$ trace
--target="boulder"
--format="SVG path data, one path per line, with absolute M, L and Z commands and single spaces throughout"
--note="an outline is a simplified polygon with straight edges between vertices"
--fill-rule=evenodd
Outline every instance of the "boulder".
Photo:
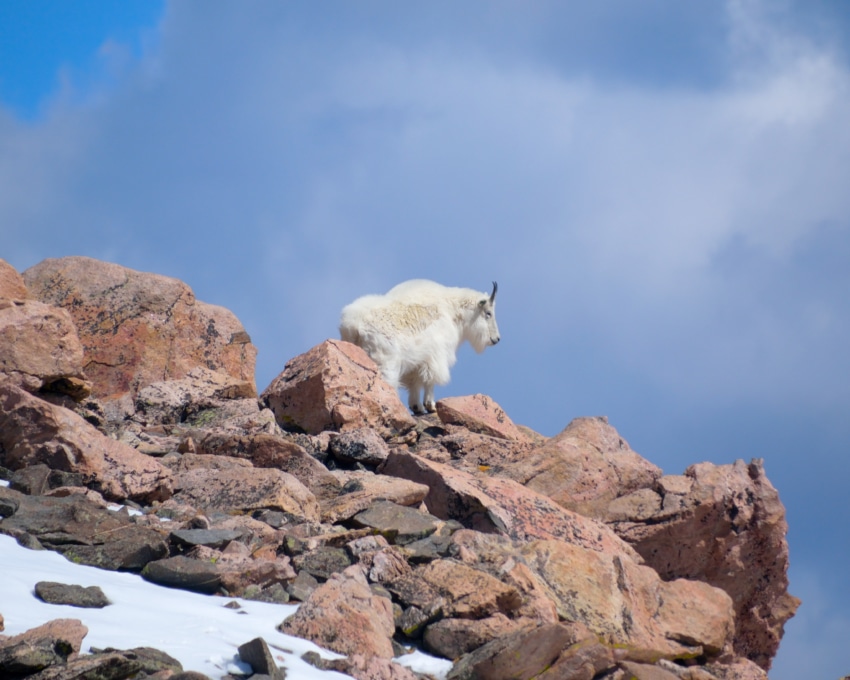
M 0 299 L 15 300 L 24 300 L 29 296 L 23 279 L 14 267 L 0 257 Z
M 276 584 L 284 584 L 295 578 L 296 574 L 286 556 L 273 559 L 253 559 L 247 555 L 240 555 L 203 548 L 192 551 L 189 555 L 179 555 L 149 562 L 140 574 L 148 581 L 170 587 L 176 587 L 203 593 L 225 593 L 231 596 L 243 596 L 251 590 L 260 591 Z
M 12 678 L 32 675 L 44 669 L 76 658 L 79 654 L 83 638 L 88 634 L 88 628 L 77 619 L 56 619 L 20 634 L 0 640 L 0 676 Z
M 337 471 L 331 473 L 339 485 L 339 494 L 321 502 L 322 522 L 334 523 L 349 519 L 368 508 L 378 500 L 383 500 L 404 506 L 417 506 L 423 501 L 429 490 L 427 486 L 401 478 L 375 474 L 368 471 Z
M 427 626 L 424 632 L 423 640 L 425 648 L 433 654 L 449 659 L 456 659 L 478 648 L 494 639 L 508 635 L 523 625 L 502 614 L 497 613 L 491 616 L 479 619 L 448 618 L 442 619 Z
M 334 671 L 350 676 L 358 680 L 421 680 L 424 676 L 417 674 L 405 667 L 388 659 L 375 656 L 366 656 L 362 654 L 353 654 L 346 657 L 331 659 L 324 659 L 316 653 L 311 651 L 306 653 L 302 658 L 321 670 Z
M 494 476 L 475 476 L 447 465 L 430 461 L 408 452 L 394 450 L 379 470 L 384 474 L 401 477 L 428 486 L 429 492 L 424 501 L 430 513 L 443 520 L 455 519 L 468 528 L 488 533 L 499 533 L 519 541 L 539 539 L 558 539 L 578 544 L 591 549 L 626 554 L 638 560 L 637 553 L 604 524 L 565 509 L 546 497 L 512 480 Z
M 369 528 L 383 536 L 391 543 L 402 545 L 427 537 L 436 531 L 440 523 L 436 517 L 412 508 L 385 500 L 377 500 L 371 506 L 357 514 L 351 519 L 354 526 Z
M 661 503 L 654 513 L 641 512 L 625 518 L 614 513 L 612 526 L 666 580 L 682 578 L 700 580 L 723 589 L 732 597 L 736 613 L 735 653 L 756 663 L 767 671 L 782 639 L 784 623 L 796 612 L 799 600 L 788 594 L 788 552 L 785 510 L 775 489 L 766 476 L 762 460 L 755 460 L 748 464 L 741 460 L 729 465 L 702 463 L 689 467 L 683 476 L 662 477 L 655 489 Z
M 522 599 L 518 591 L 487 573 L 453 560 L 441 559 L 419 567 L 404 578 L 417 580 L 434 588 L 444 600 L 443 612 L 447 617 L 478 619 L 498 613 L 510 615 L 522 605 Z
M 246 467 L 241 467 L 228 470 L 197 468 L 174 474 L 175 500 L 204 510 L 233 511 L 249 511 L 263 509 L 279 510 L 296 517 L 308 520 L 318 520 L 319 512 L 315 496 L 299 481 L 288 473 L 273 469 Z
M 654 486 L 662 471 L 635 453 L 605 418 L 578 418 L 573 421 L 559 434 L 531 450 L 515 461 L 504 466 L 499 472 L 550 498 L 563 507 L 590 517 L 605 519 L 605 512 L 611 501 L 639 489 Z
M 261 399 L 274 413 L 278 423 L 284 430 L 297 430 L 316 435 L 325 430 L 342 431 L 364 428 L 372 428 L 385 438 L 402 435 L 415 428 L 416 422 L 399 398 L 398 393 L 383 380 L 377 366 L 362 349 L 352 344 L 336 340 L 328 340 L 290 361 L 281 374 L 277 376 L 261 395 Z
M 34 590 L 36 597 L 47 603 L 73 606 L 83 608 L 102 608 L 111 604 L 99 586 L 86 587 L 70 584 L 65 584 L 54 582 L 41 581 L 35 584 Z
M 245 402 L 246 409 L 237 415 L 259 415 L 259 407 L 256 400 L 256 389 L 252 380 L 239 379 L 204 367 L 194 367 L 183 378 L 156 382 L 141 388 L 136 399 L 136 418 L 148 424 L 169 424 L 186 423 L 191 426 L 211 427 L 234 415 L 227 407 L 231 401 Z
M 341 573 L 333 575 L 328 581 L 317 588 L 292 616 L 283 621 L 278 627 L 279 632 L 308 639 L 321 646 L 344 655 L 360 654 L 366 657 L 394 658 L 392 638 L 395 629 L 391 600 L 372 593 L 361 566 L 353 565 Z
M 66 257 L 58 259 L 47 259 L 22 273 L 31 298 L 63 308 L 71 313 L 84 350 L 84 371 L 93 384 L 93 394 L 99 398 L 107 398 L 127 392 L 136 395 L 142 387 L 158 382 L 183 378 L 194 368 L 201 367 L 225 374 L 237 380 L 254 383 L 256 351 L 242 325 L 229 310 L 198 301 L 189 286 L 173 278 L 135 271 L 121 266 L 84 257 Z
M 320 500 L 335 498 L 340 491 L 342 484 L 325 466 L 309 454 L 302 446 L 281 436 L 264 433 L 245 435 L 223 432 L 215 430 L 201 437 L 196 445 L 196 453 L 231 457 L 248 461 L 255 467 L 277 469 L 291 474 L 304 484 Z
M 262 638 L 256 638 L 238 647 L 238 653 L 241 660 L 250 665 L 255 675 L 259 674 L 268 676 L 273 680 L 285 680 L 286 676 L 285 670 L 278 668 L 267 642 Z
M 385 461 L 389 453 L 389 449 L 383 439 L 372 428 L 361 428 L 341 433 L 330 440 L 329 449 L 334 458 L 340 462 L 374 467 Z
M 500 406 L 486 395 L 478 394 L 470 396 L 450 397 L 439 400 L 436 405 L 436 412 L 441 422 L 448 425 L 455 425 L 461 427 L 470 432 L 513 441 L 527 441 L 527 437 L 511 420 Z
M 9 384 L 0 384 L 0 464 L 15 470 L 42 463 L 52 469 L 81 474 L 87 485 L 103 494 L 108 499 L 121 501 L 127 499 L 150 502 L 167 499 L 171 494 L 171 472 L 157 461 L 140 453 L 131 447 L 104 435 L 75 413 L 65 408 L 51 404 Z
M 66 394 L 78 400 L 90 395 L 91 386 L 83 372 L 83 348 L 70 315 L 67 311 L 33 300 L 7 300 L 0 297 L 0 381 L 10 382 L 30 392 L 46 391 Z
M 140 570 L 149 562 L 168 555 L 168 548 L 164 535 L 157 530 L 139 524 L 127 514 L 110 511 L 77 494 L 64 497 L 28 496 L 0 486 L 0 532 L 16 538 L 19 543 L 55 550 L 75 562 L 112 570 Z
M 603 671 L 614 666 L 612 650 L 599 642 L 596 636 L 584 624 L 573 622 L 543 624 L 531 629 L 521 629 L 493 640 L 458 661 L 448 675 L 448 680 L 511 680 L 515 678 L 544 678 L 551 680 L 562 678 L 572 680 L 591 680 Z
M 665 582 L 651 568 L 637 564 L 626 556 L 589 550 L 580 546 L 552 540 L 529 542 L 521 547 L 520 553 L 549 596 L 554 601 L 563 620 L 580 622 L 610 645 L 618 645 L 632 661 L 654 661 L 660 658 L 690 658 L 701 655 L 714 660 L 730 648 L 734 631 L 734 614 L 731 598 L 722 590 L 701 582 L 681 579 Z

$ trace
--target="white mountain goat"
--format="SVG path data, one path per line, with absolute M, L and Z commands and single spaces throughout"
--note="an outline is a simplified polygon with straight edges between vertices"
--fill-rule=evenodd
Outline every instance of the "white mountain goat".
M 456 351 L 464 341 L 468 341 L 478 354 L 501 341 L 495 315 L 496 281 L 490 295 L 466 288 L 448 287 L 426 280 L 410 280 L 396 286 L 384 295 L 367 295 L 359 298 L 342 310 L 339 330 L 342 340 L 358 345 L 377 363 L 385 380 L 394 387 L 404 386 L 409 392 L 408 405 L 416 415 L 435 411 L 434 386 L 447 384 L 450 379 L 450 369 L 456 363 Z M 425 399 L 420 399 L 423 388 Z

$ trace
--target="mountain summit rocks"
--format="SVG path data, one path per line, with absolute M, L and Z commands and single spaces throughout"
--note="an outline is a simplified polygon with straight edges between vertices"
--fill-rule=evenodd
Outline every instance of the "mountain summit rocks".
M 763 680 L 799 601 L 788 593 L 785 510 L 760 460 L 723 465 L 696 463 L 680 474 L 668 475 L 634 451 L 606 418 L 577 418 L 550 439 L 517 424 L 487 395 L 451 397 L 437 403 L 436 413 L 414 419 L 362 349 L 330 339 L 287 362 L 283 371 L 258 397 L 254 377 L 255 348 L 238 320 L 227 310 L 197 301 L 186 283 L 86 258 L 46 260 L 21 275 L 0 259 L 0 473 L 11 485 L 0 489 L 0 530 L 29 547 L 55 550 L 80 563 L 138 572 L 154 582 L 220 595 L 304 604 L 278 627 L 346 656 L 332 662 L 309 656 L 315 664 L 365 679 L 409 680 L 417 676 L 393 660 L 414 645 L 455 661 L 450 678 Z M 138 650 L 83 654 L 84 626 L 63 620 L 30 633 L 41 649 L 68 648 L 68 654 L 39 656 L 54 678 L 71 677 L 76 669 L 138 656 Z M 0 639 L 0 676 L 19 672 L 21 638 Z M 267 645 L 259 638 L 242 646 L 255 663 Z M 106 501 L 134 504 L 141 514 L 114 511 Z

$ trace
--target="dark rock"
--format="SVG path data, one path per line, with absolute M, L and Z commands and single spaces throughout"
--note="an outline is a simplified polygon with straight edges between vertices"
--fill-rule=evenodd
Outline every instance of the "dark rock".
M 102 608 L 111 604 L 107 597 L 98 586 L 85 587 L 77 585 L 70 585 L 54 582 L 41 581 L 35 584 L 35 593 L 38 598 L 47 603 L 52 604 L 68 605 L 83 608 Z
M 10 478 L 10 488 L 29 495 L 41 495 L 50 490 L 61 487 L 78 486 L 85 486 L 85 477 L 81 474 L 57 470 L 53 470 L 43 463 L 39 463 L 14 472 Z
M 320 581 L 326 581 L 332 574 L 342 572 L 353 563 L 346 549 L 327 546 L 321 546 L 315 549 L 296 556 L 292 558 L 293 566 L 299 571 L 305 571 Z
M 64 663 L 78 655 L 83 639 L 89 630 L 77 619 L 57 619 L 17 635 L 7 638 L 0 638 L 0 677 L 9 678 L 27 676 L 54 665 Z
M 154 529 L 139 525 L 126 514 L 112 512 L 81 496 L 74 495 L 65 497 L 28 496 L 0 486 L 0 505 L 19 504 L 15 514 L 0 520 L 0 532 L 14 537 L 22 544 L 35 538 L 42 547 L 60 552 L 72 561 L 111 570 L 140 570 L 146 563 L 168 555 L 168 548 L 163 536 Z
M 257 585 L 249 585 L 240 596 L 245 599 L 250 600 L 278 604 L 287 604 L 290 600 L 290 596 L 285 587 L 279 583 L 274 583 L 264 588 Z
M 266 642 L 263 638 L 255 638 L 255 639 L 243 644 L 238 647 L 238 652 L 241 660 L 250 665 L 255 675 L 260 674 L 268 676 L 276 680 L 284 680 L 286 676 L 285 672 L 277 667 L 272 654 Z
M 357 463 L 368 466 L 377 466 L 385 460 L 389 454 L 389 450 L 383 439 L 373 430 L 369 428 L 362 428 L 341 433 L 330 441 L 329 450 L 337 460 L 346 463 Z
M 290 597 L 303 602 L 307 600 L 312 593 L 319 585 L 318 580 L 306 571 L 300 571 L 294 580 L 288 583 L 286 587 L 286 591 Z
M 221 576 L 219 567 L 213 562 L 198 560 L 183 556 L 176 556 L 148 563 L 142 571 L 141 576 L 151 582 L 170 587 L 175 587 L 202 593 L 217 593 L 221 586 Z
M 597 642 L 596 637 L 582 624 L 569 623 L 547 624 L 531 630 L 521 630 L 490 642 L 464 657 L 453 667 L 448 676 L 448 680 L 510 680 L 514 678 L 569 678 L 573 680 L 590 680 L 600 671 L 613 666 L 612 652 Z M 561 655 L 575 646 L 587 647 L 593 650 L 588 659 L 589 669 L 576 668 L 574 673 L 559 673 L 543 674 L 548 670 L 553 670 Z
M 102 650 L 93 650 L 94 654 L 79 657 L 63 665 L 53 666 L 33 676 L 32 680 L 129 680 L 133 678 L 146 678 L 162 672 L 166 677 L 175 678 L 174 673 L 181 673 L 183 669 L 179 661 L 159 650 L 144 647 L 127 650 L 106 649 Z
M 222 548 L 232 541 L 237 540 L 243 536 L 243 532 L 235 530 L 209 529 L 182 529 L 174 531 L 170 534 L 170 538 L 175 544 L 185 547 L 192 547 L 201 545 L 213 548 Z
M 368 509 L 357 514 L 352 521 L 357 526 L 374 528 L 390 542 L 401 545 L 421 539 L 434 533 L 439 525 L 439 520 L 433 516 L 408 507 L 387 501 L 377 501 Z

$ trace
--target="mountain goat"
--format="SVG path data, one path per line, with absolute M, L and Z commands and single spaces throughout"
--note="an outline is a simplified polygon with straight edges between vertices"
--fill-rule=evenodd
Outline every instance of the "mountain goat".
M 435 411 L 434 386 L 447 384 L 450 379 L 450 369 L 456 363 L 456 351 L 464 341 L 468 341 L 478 354 L 501 341 L 495 315 L 496 281 L 490 295 L 465 288 L 447 287 L 428 280 L 410 280 L 396 286 L 384 295 L 367 295 L 357 299 L 342 310 L 339 330 L 342 340 L 358 345 L 377 363 L 385 380 L 394 387 L 404 386 L 409 392 L 408 405 L 416 415 Z

